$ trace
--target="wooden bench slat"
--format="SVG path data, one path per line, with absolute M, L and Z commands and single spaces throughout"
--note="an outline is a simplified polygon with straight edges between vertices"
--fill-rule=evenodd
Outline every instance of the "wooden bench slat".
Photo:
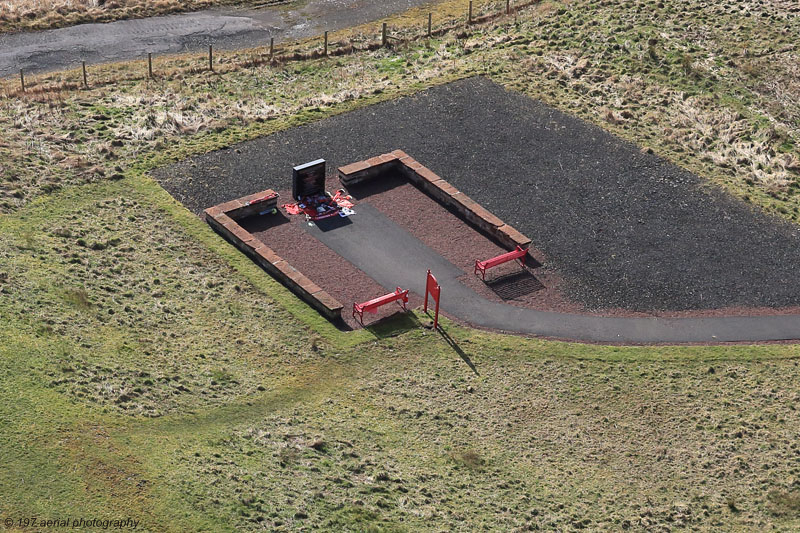
M 355 318 L 358 313 L 360 321 L 363 327 L 363 313 L 367 312 L 376 313 L 378 308 L 388 303 L 400 300 L 403 309 L 406 309 L 406 304 L 408 300 L 409 289 L 404 290 L 399 287 L 397 287 L 395 291 L 363 303 L 353 303 L 353 317 Z
M 359 304 L 358 303 L 358 307 L 366 310 L 379 307 L 385 304 L 398 299 L 403 296 L 399 293 L 390 293 L 385 295 L 363 303 Z
M 483 261 L 476 260 L 475 265 L 474 273 L 481 272 L 483 280 L 485 281 L 485 273 L 487 269 L 512 260 L 520 260 L 523 267 L 526 264 L 524 259 L 528 251 L 527 249 L 523 249 L 521 246 L 517 245 L 515 250 L 503 254 Z
M 480 262 L 481 265 L 487 268 L 491 268 L 492 267 L 520 257 L 520 254 L 516 251 L 514 251 Z

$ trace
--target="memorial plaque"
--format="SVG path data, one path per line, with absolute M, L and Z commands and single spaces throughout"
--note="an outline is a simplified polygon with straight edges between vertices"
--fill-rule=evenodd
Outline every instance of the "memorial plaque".
M 295 200 L 299 200 L 302 197 L 324 194 L 325 190 L 326 160 L 319 159 L 293 168 L 292 195 Z

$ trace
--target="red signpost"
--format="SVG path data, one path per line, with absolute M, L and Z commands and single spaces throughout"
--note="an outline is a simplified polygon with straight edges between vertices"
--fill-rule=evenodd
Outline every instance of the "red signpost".
M 427 270 L 426 288 L 424 310 L 427 314 L 428 308 L 428 295 L 430 294 L 436 304 L 435 308 L 434 325 L 434 329 L 438 329 L 438 320 L 440 297 L 441 290 L 436 278 L 432 275 L 430 270 Z

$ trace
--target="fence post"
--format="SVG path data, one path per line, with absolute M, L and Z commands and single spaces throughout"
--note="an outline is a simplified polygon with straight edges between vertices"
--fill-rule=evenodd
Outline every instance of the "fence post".
M 386 47 L 387 41 L 387 24 L 385 21 L 382 25 L 382 46 Z
M 148 53 L 148 72 L 149 78 L 153 79 L 152 59 L 152 53 Z
M 273 60 L 274 56 L 274 37 L 271 37 L 270 40 L 270 60 Z
M 469 4 L 468 19 L 468 24 L 471 24 L 473 19 L 473 4 L 472 0 L 470 0 Z
M 506 15 L 509 15 L 510 13 L 510 0 L 506 0 Z
M 428 13 L 427 35 L 429 39 L 432 35 L 432 13 Z
M 88 89 L 88 82 L 86 66 L 86 62 L 82 60 L 82 68 L 83 80 L 84 88 Z
M 209 70 L 213 72 L 214 69 L 213 64 L 213 45 L 209 45 L 208 59 L 209 65 Z
M 20 76 L 21 88 L 22 92 L 26 92 L 24 75 L 23 69 L 20 69 Z
M 328 31 L 325 31 L 324 34 L 324 56 L 327 56 L 328 54 Z

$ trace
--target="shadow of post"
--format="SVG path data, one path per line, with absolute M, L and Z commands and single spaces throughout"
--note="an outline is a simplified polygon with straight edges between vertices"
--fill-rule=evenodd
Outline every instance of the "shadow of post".
M 368 331 L 378 339 L 382 339 L 396 336 L 409 331 L 423 327 L 423 326 L 416 314 L 412 311 L 405 312 L 397 312 L 363 328 Z M 440 324 L 438 330 L 439 333 L 445 341 L 451 347 L 476 375 L 480 375 L 476 367 L 468 355 Z M 424 326 L 430 328 L 433 324 Z
M 468 355 L 461 348 L 458 344 L 447 332 L 440 324 L 438 331 L 442 337 L 448 344 L 461 358 L 470 368 L 476 375 L 480 375 L 475 366 Z

